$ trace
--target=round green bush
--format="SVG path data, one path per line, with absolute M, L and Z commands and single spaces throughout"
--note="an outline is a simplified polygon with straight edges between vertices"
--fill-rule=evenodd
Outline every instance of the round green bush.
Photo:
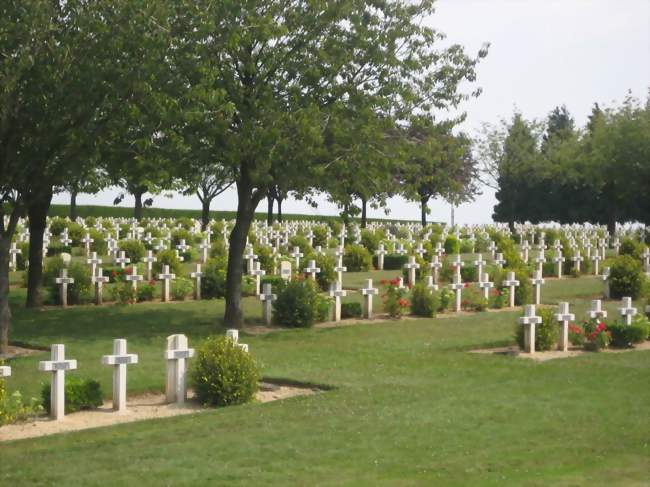
M 640 259 L 644 249 L 643 243 L 634 239 L 627 237 L 622 240 L 619 251 L 619 255 L 628 255 L 636 259 Z
M 68 304 L 80 304 L 90 302 L 92 298 L 91 288 L 92 290 L 91 272 L 90 267 L 79 262 L 71 262 L 68 267 L 68 277 L 74 278 L 74 283 L 68 285 L 68 291 L 67 300 Z M 45 263 L 43 275 L 43 284 L 49 291 L 49 302 L 52 304 L 60 304 L 60 287 L 54 280 L 60 276 L 60 272 L 66 266 L 59 255 L 50 259 Z
M 343 257 L 343 264 L 347 269 L 348 272 L 364 272 L 369 271 L 372 264 L 372 256 L 365 247 L 358 245 L 353 244 L 345 246 L 345 253 Z
M 633 300 L 639 297 L 643 288 L 645 280 L 641 262 L 638 261 L 633 257 L 629 255 L 620 255 L 614 259 L 610 267 L 609 285 L 610 289 L 610 294 L 613 299 L 619 299 L 623 297 L 631 297 Z
M 65 228 L 67 228 L 70 222 L 64 218 L 58 217 L 54 217 L 50 222 L 49 226 L 49 230 L 53 237 L 59 237 Z
M 153 265 L 153 269 L 154 275 L 161 273 L 164 265 L 169 265 L 170 272 L 174 273 L 176 277 L 180 277 L 184 274 L 184 270 L 181 262 L 176 254 L 175 250 L 168 249 L 159 252 L 156 256 L 157 261 Z
M 227 262 L 225 258 L 221 257 L 222 258 L 212 258 L 207 261 L 203 269 L 204 274 L 201 281 L 201 294 L 203 299 L 221 298 L 225 297 L 226 283 L 226 272 Z
M 458 239 L 453 235 L 449 235 L 446 239 L 444 243 L 444 250 L 447 255 L 451 255 L 460 253 L 460 243 Z
M 430 317 L 434 317 L 437 311 L 440 306 L 440 302 L 437 293 L 431 293 L 424 283 L 419 283 L 412 288 L 411 293 L 411 313 L 417 316 Z
M 93 241 L 91 245 L 91 251 L 96 252 L 99 256 L 106 255 L 108 249 L 108 245 L 106 241 L 105 237 L 103 233 L 95 229 L 90 229 L 88 232 L 90 236 Z
M 137 240 L 124 240 L 119 242 L 118 246 L 120 251 L 124 251 L 126 255 L 130 260 L 130 264 L 135 264 L 139 263 L 144 256 L 146 251 L 145 247 L 143 243 Z
M 285 288 L 279 292 L 277 298 L 273 303 L 273 318 L 276 324 L 289 327 L 311 327 L 317 321 L 326 320 L 329 304 L 329 300 L 321 296 L 317 287 L 310 279 L 306 280 L 295 280 L 288 283 Z
M 319 225 L 312 228 L 313 235 L 314 235 L 313 239 L 313 243 L 314 249 L 316 246 L 320 246 L 323 248 L 327 248 L 327 226 Z
M 330 284 L 337 279 L 337 274 L 334 269 L 336 266 L 335 257 L 326 254 L 316 255 L 314 259 L 316 264 L 316 267 L 320 269 L 316 276 L 316 280 L 321 290 L 325 291 L 329 290 Z
M 289 243 L 288 247 L 289 253 L 293 253 L 294 247 L 299 247 L 301 253 L 306 255 L 312 252 L 312 248 L 309 243 L 309 240 L 305 236 L 301 235 L 294 235 L 289 239 Z
M 382 236 L 378 232 L 374 232 L 366 229 L 362 229 L 361 232 L 361 244 L 367 249 L 370 254 L 374 254 L 374 253 L 378 248 L 381 242 Z
M 81 224 L 74 222 L 68 224 L 68 236 L 72 241 L 71 246 L 78 247 L 84 245 L 81 241 L 85 236 L 87 232 Z
M 258 383 L 260 379 L 260 370 L 251 355 L 240 347 L 231 339 L 221 336 L 208 337 L 198 348 L 191 372 L 191 380 L 196 396 L 202 404 L 213 406 L 227 406 L 247 403 L 253 400 L 258 389 Z

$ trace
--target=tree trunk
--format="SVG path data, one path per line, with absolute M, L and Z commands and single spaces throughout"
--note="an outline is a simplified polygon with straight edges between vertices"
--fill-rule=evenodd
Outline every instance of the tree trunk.
M 11 312 L 9 304 L 9 262 L 10 258 L 9 251 L 12 239 L 12 235 L 3 235 L 0 239 L 0 353 L 4 353 L 8 352 L 8 340 L 11 321 Z
M 281 223 L 283 221 L 282 212 L 282 203 L 283 199 L 281 198 L 277 198 L 277 221 Z
M 421 197 L 421 224 L 424 228 L 425 227 L 427 223 L 427 206 L 429 198 L 427 197 Z
M 77 194 L 78 194 L 76 190 L 72 190 L 70 193 L 70 211 L 69 216 L 72 221 L 75 221 L 77 218 Z
M 616 228 L 617 212 L 615 208 L 609 208 L 608 214 L 607 225 L 607 229 L 610 235 L 614 235 Z
M 241 285 L 244 262 L 243 256 L 249 230 L 254 217 L 256 207 L 263 196 L 252 197 L 252 188 L 244 182 L 237 183 L 238 197 L 238 204 L 235 224 L 230 235 L 226 287 L 226 298 L 224 320 L 224 325 L 229 328 L 240 328 L 243 323 L 243 314 L 241 308 Z
M 361 198 L 362 207 L 361 220 L 361 228 L 365 229 L 367 224 L 367 200 L 363 198 Z
M 211 201 L 209 198 L 205 198 L 201 201 L 202 206 L 201 227 L 204 233 L 207 229 L 209 224 L 210 218 L 210 209 Z
M 142 217 L 143 210 L 142 197 L 144 193 L 144 191 L 139 190 L 135 190 L 133 194 L 135 198 L 134 217 L 137 221 L 140 221 Z
M 267 196 L 267 226 L 272 226 L 273 224 L 273 205 L 274 199 L 271 195 Z
M 44 192 L 28 206 L 27 211 L 29 222 L 30 239 L 29 246 L 29 258 L 26 306 L 30 308 L 40 307 L 42 304 L 42 286 L 43 264 L 43 239 L 46 226 L 46 219 L 52 198 L 52 188 L 49 188 Z

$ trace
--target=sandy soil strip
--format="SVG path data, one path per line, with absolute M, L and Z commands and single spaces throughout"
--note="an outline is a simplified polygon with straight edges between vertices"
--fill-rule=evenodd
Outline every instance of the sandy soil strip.
M 516 346 L 509 346 L 507 347 L 499 347 L 495 348 L 470 350 L 469 353 L 507 355 L 542 362 L 555 359 L 573 357 L 582 355 L 596 353 L 594 352 L 586 351 L 582 348 L 570 346 L 568 352 L 558 351 L 549 351 L 537 352 L 533 354 L 526 353 L 522 351 Z M 620 353 L 650 350 L 650 341 L 646 341 L 632 348 L 623 349 L 621 348 L 609 348 L 597 353 Z
M 128 397 L 128 410 L 124 413 L 116 413 L 112 411 L 112 405 L 109 401 L 96 410 L 78 412 L 66 416 L 64 420 L 57 422 L 44 417 L 27 422 L 8 425 L 0 427 L 0 442 L 37 437 L 61 433 L 157 418 L 161 418 L 194 413 L 199 413 L 210 410 L 201 406 L 194 398 L 190 391 L 190 398 L 184 406 L 180 407 L 175 405 L 165 404 L 165 394 L 150 394 Z M 256 398 L 258 402 L 263 403 L 299 396 L 317 394 L 320 390 L 313 388 L 268 384 L 261 385 Z

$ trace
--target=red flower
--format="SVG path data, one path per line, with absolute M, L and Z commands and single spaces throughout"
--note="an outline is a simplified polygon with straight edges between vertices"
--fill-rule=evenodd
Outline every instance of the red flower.
M 468 288 L 469 287 L 469 283 L 465 283 L 464 286 L 464 288 Z
M 111 274 L 113 276 L 111 277 L 116 277 L 117 275 L 117 273 L 114 269 Z

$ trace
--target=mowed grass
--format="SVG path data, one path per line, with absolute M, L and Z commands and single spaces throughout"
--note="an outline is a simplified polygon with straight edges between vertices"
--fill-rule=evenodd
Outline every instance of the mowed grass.
M 242 338 L 262 365 L 264 376 L 330 385 L 332 390 L 313 396 L 220 409 L 201 414 L 143 422 L 0 444 L 0 485 L 495 485 L 647 485 L 649 462 L 650 353 L 593 354 L 541 363 L 511 357 L 470 354 L 466 350 L 511 343 L 518 311 L 469 315 L 447 318 L 377 322 L 336 328 L 282 331 Z M 140 364 L 129 368 L 129 394 L 164 388 L 163 348 L 167 334 L 185 332 L 193 346 L 210 333 L 222 333 L 223 301 L 158 305 L 88 307 L 40 311 L 15 309 L 13 339 L 36 344 L 65 343 L 70 357 L 79 359 L 78 375 L 98 378 L 110 395 L 111 368 L 100 366 L 100 355 L 110 352 L 112 338 L 127 337 L 130 350 L 140 354 Z M 602 288 L 595 278 L 548 281 L 542 292 L 548 305 L 553 295 L 572 302 L 579 317 Z M 7 386 L 35 394 L 48 376 L 35 370 L 46 354 L 13 360 L 14 373 Z M 259 301 L 246 299 L 246 316 L 256 320 L 260 312 Z M 606 306 L 613 316 L 618 304 L 610 301 Z

